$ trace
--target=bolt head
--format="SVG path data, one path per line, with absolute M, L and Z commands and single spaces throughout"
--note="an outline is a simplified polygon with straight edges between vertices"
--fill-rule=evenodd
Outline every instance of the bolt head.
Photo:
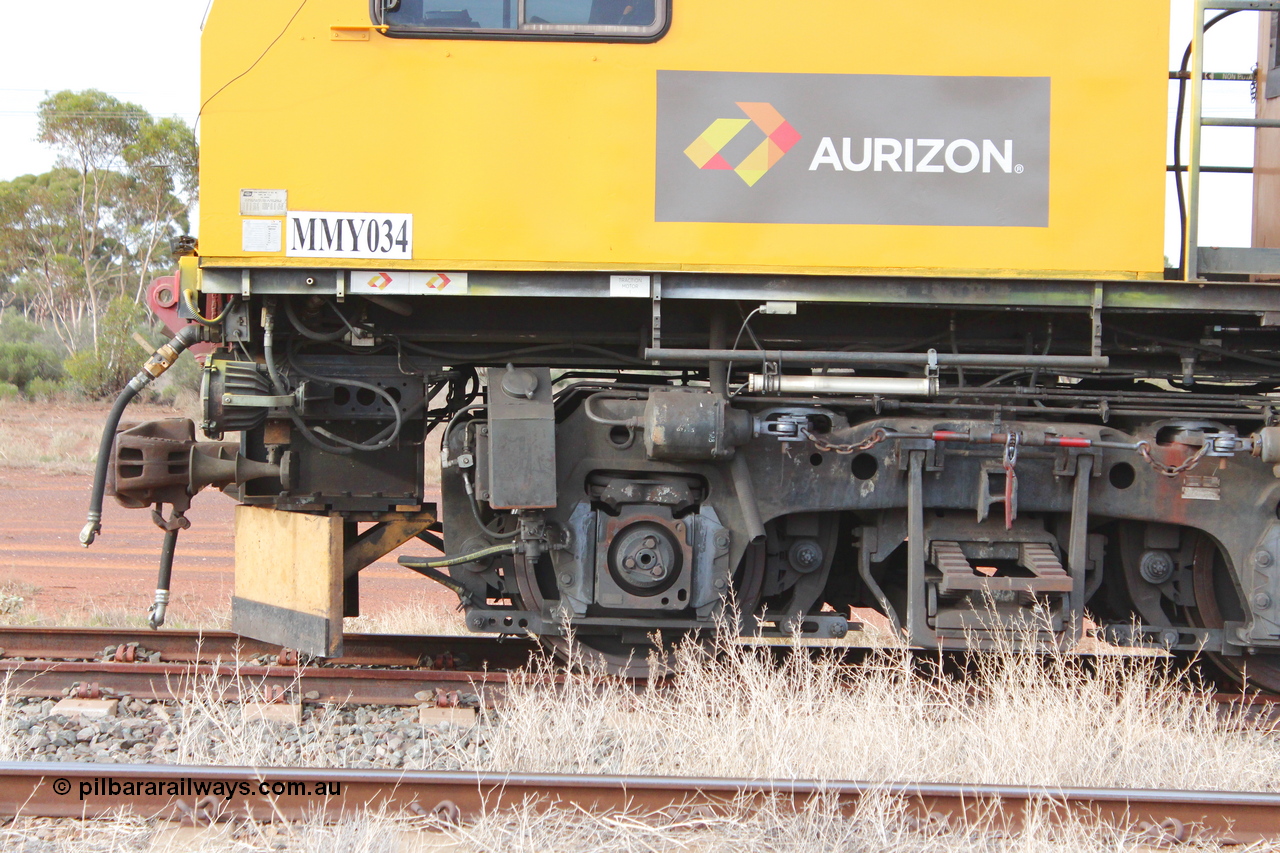
M 1264 550 L 1258 550 L 1254 556 L 1254 561 L 1257 566 L 1262 567 L 1266 567 L 1271 565 L 1274 559 L 1272 554 L 1268 551 Z
M 230 404 L 232 401 L 232 395 L 224 395 L 222 399 L 224 404 Z
M 1142 554 L 1140 561 L 1140 575 L 1147 582 L 1153 584 L 1161 584 L 1170 580 L 1174 575 L 1176 566 L 1172 555 L 1162 550 L 1148 550 Z
M 560 584 L 568 586 L 572 581 L 572 576 L 569 572 L 564 572 L 559 575 Z
M 1270 607 L 1272 603 L 1270 595 L 1265 592 L 1258 592 L 1253 596 L 1252 601 L 1253 605 L 1259 609 L 1266 609 Z
M 722 578 L 718 578 L 714 583 L 715 589 L 724 589 L 726 586 L 726 581 Z

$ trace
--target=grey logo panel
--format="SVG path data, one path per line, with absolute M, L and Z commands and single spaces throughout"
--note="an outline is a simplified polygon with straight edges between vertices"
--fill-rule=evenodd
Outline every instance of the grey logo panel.
M 1050 78 L 966 77 L 658 71 L 656 222 L 697 222 L 1048 227 L 1049 198 Z

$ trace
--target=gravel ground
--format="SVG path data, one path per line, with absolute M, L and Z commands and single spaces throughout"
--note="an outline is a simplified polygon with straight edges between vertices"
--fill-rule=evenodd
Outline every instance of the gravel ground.
M 178 764 L 203 757 L 237 758 L 226 749 L 244 751 L 243 757 L 260 759 L 255 763 L 285 766 L 297 765 L 360 768 L 409 768 L 458 769 L 462 754 L 483 758 L 485 752 L 483 726 L 465 727 L 446 723 L 423 727 L 418 721 L 418 707 L 378 706 L 345 707 L 304 705 L 301 726 L 243 718 L 238 705 L 223 706 L 212 716 L 206 708 L 126 698 L 120 702 L 116 716 L 93 719 L 53 715 L 54 700 L 15 699 L 0 737 L 10 737 L 10 760 Z M 193 754 L 195 743 L 208 747 Z M 234 764 L 234 759 L 217 763 Z

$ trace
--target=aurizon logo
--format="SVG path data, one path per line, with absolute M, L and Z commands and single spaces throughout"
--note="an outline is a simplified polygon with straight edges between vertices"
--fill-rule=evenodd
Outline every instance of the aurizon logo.
M 749 118 L 721 118 L 714 121 L 683 151 L 700 170 L 733 170 L 748 186 L 752 186 L 796 144 L 802 137 L 778 112 L 771 104 L 762 102 L 736 102 L 736 106 Z M 720 153 L 748 124 L 753 124 L 765 134 L 765 139 L 736 166 L 730 164 Z

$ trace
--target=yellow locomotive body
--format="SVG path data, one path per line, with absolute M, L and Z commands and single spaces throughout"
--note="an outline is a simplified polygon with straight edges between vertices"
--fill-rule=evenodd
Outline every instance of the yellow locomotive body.
M 1190 91 L 1187 158 L 1186 250 L 1167 281 L 1163 248 L 1169 84 L 1167 0 L 922 2 L 703 0 L 217 0 L 203 32 L 199 246 L 152 292 L 177 335 L 122 395 L 109 421 L 85 541 L 94 539 L 108 466 L 122 502 L 185 509 L 198 489 L 217 484 L 239 499 L 233 629 L 317 655 L 341 653 L 343 616 L 358 615 L 360 570 L 414 537 L 443 553 L 400 562 L 457 594 L 472 631 L 537 635 L 563 654 L 574 636 L 592 661 L 635 673 L 676 639 L 723 632 L 843 637 L 851 607 L 878 609 L 914 647 L 964 649 L 1014 643 L 1071 647 L 1085 630 L 1085 610 L 1117 640 L 1213 653 L 1227 674 L 1280 689 L 1280 289 L 1248 276 L 1280 273 L 1280 251 L 1198 247 L 1199 126 L 1247 121 L 1199 117 L 1205 6 L 1255 12 L 1267 3 L 1197 0 L 1196 38 L 1179 85 Z M 202 431 L 222 444 L 195 441 L 191 422 L 142 424 L 111 439 L 127 398 L 192 343 L 207 342 Z M 1264 62 L 1256 126 L 1280 129 L 1280 77 Z M 161 620 L 179 519 L 169 519 L 157 598 Z M 1262 146 L 1257 187 L 1271 193 L 1275 145 Z M 440 448 L 439 496 L 424 486 L 425 460 Z M 1257 231 L 1264 244 L 1277 230 L 1264 196 Z M 1279 57 L 1276 26 L 1263 54 Z
M 1161 278 L 1168 16 L 1165 0 L 1047 4 L 1020 2 L 898 4 L 853 0 L 782 4 L 761 0 L 676 2 L 659 37 L 634 42 L 545 40 L 538 30 L 488 40 L 376 27 L 364 0 L 310 0 L 306 3 L 218 0 L 204 30 L 200 242 L 204 265 L 327 266 L 352 260 L 350 233 L 340 258 L 292 257 L 291 246 L 311 220 L 288 222 L 278 207 L 262 218 L 240 204 L 243 190 L 285 190 L 287 211 L 398 214 L 388 244 L 411 219 L 411 250 L 365 253 L 382 270 L 619 270 Z M 739 103 L 770 105 L 795 131 L 787 150 L 757 153 L 768 134 Z M 685 153 L 706 129 L 722 145 L 727 168 L 705 168 L 706 152 Z M 251 235 L 246 218 L 277 221 L 279 250 Z M 855 172 L 868 145 L 876 146 L 871 167 Z M 908 165 L 907 140 L 920 154 Z

